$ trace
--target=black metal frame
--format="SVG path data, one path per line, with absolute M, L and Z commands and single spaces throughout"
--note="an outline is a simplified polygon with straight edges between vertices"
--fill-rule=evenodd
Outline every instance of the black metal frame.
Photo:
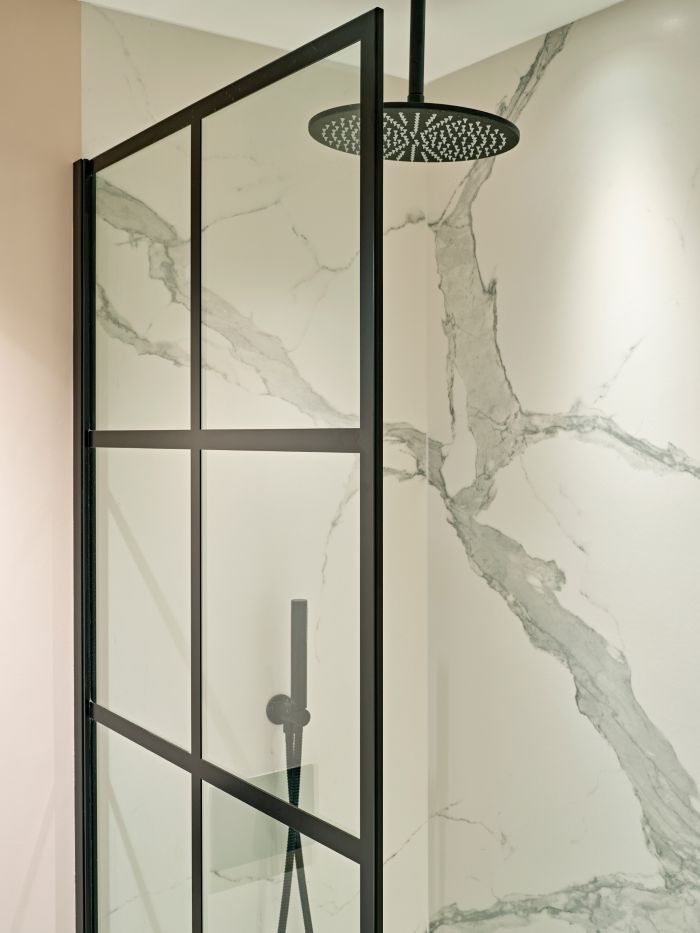
M 81 160 L 74 165 L 74 508 L 76 843 L 76 926 L 78 933 L 97 933 L 96 830 L 96 723 L 102 725 L 192 774 L 192 933 L 202 932 L 202 781 L 212 785 L 360 864 L 360 933 L 379 933 L 382 927 L 382 283 L 382 186 L 383 12 L 377 8 L 176 113 L 91 160 Z M 360 425 L 359 429 L 265 430 L 204 430 L 201 423 L 201 298 L 202 118 L 357 42 L 361 49 L 360 93 L 362 110 L 360 172 Z M 284 451 L 357 452 L 360 456 L 360 669 L 360 834 L 358 838 L 202 759 L 201 524 L 201 452 L 205 449 Z M 191 428 L 183 430 L 95 431 L 95 176 L 98 171 L 187 126 L 191 133 Z M 95 449 L 112 447 L 189 449 L 191 453 L 191 749 L 190 753 L 95 703 Z
M 422 103 L 424 99 L 424 63 L 425 39 L 426 0 L 411 0 L 410 19 L 409 84 L 407 100 L 410 103 Z

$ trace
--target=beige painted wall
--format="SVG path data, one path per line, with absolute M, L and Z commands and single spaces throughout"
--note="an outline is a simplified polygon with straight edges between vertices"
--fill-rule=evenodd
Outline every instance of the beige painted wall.
M 0 7 L 0 399 L 0 743 L 0 929 L 9 933 L 63 933 L 73 929 L 72 574 L 72 319 L 71 162 L 80 155 L 80 8 L 76 0 L 2 0 Z

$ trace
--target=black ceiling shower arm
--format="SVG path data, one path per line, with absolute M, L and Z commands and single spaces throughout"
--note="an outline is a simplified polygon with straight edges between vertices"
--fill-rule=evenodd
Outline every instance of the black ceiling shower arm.
M 424 103 L 424 61 L 425 39 L 426 0 L 411 0 L 410 25 L 410 43 L 408 103 Z

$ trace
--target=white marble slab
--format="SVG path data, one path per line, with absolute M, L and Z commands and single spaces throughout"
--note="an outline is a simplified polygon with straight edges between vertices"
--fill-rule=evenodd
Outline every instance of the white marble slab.
M 431 326 L 431 433 L 438 439 L 431 471 L 429 606 L 431 618 L 431 929 L 559 931 L 694 931 L 700 923 L 700 808 L 698 804 L 697 565 L 700 554 L 700 443 L 697 414 L 697 252 L 700 218 L 697 190 L 700 137 L 697 102 L 700 8 L 689 0 L 632 0 L 437 83 L 432 93 L 506 111 L 522 127 L 521 147 L 493 164 L 438 169 L 429 212 L 440 281 L 442 330 Z

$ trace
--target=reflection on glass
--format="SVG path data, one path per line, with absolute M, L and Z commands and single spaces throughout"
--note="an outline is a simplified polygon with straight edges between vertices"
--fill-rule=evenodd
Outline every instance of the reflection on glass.
M 96 428 L 103 429 L 189 428 L 190 288 L 190 130 L 184 130 L 150 146 L 99 172 L 96 181 Z
M 286 826 L 212 787 L 204 785 L 203 808 L 203 864 L 204 916 L 206 933 L 230 933 L 233 929 L 250 933 L 274 933 L 279 928 L 280 912 L 286 917 L 285 933 L 308 933 L 311 929 L 325 933 L 357 933 L 359 929 L 359 867 L 353 862 L 295 832 L 290 832 Z
M 189 933 L 191 925 L 191 780 L 188 774 L 127 740 L 97 725 L 97 817 L 98 933 Z
M 359 98 L 359 45 L 343 55 L 351 64 L 326 61 L 315 64 L 208 117 L 203 121 L 203 417 L 206 428 L 352 427 L 359 423 L 359 159 L 327 150 L 312 139 L 306 126 L 314 112 Z
M 301 754 L 300 806 L 352 832 L 359 832 L 359 531 L 358 456 L 353 454 L 206 451 L 203 455 L 203 711 L 204 757 L 288 800 L 287 768 Z M 270 699 L 281 696 L 293 700 L 293 710 L 279 704 L 276 710 L 269 707 Z M 285 722 L 300 726 L 290 750 Z
M 183 747 L 190 747 L 190 457 L 189 451 L 156 450 L 98 449 L 96 453 L 96 592 L 97 702 Z

